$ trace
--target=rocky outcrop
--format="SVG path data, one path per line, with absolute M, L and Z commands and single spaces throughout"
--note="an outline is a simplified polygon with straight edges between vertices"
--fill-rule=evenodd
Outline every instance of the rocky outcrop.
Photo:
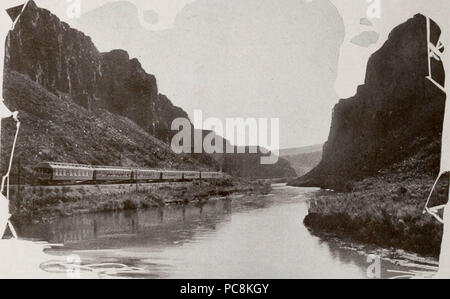
M 38 8 L 34 2 L 30 1 L 15 29 L 9 36 L 6 57 L 6 66 L 10 69 L 26 75 L 32 80 L 43 86 L 49 91 L 60 96 L 67 95 L 77 103 L 88 109 L 103 108 L 115 114 L 129 118 L 153 135 L 165 141 L 170 139 L 170 125 L 173 119 L 179 117 L 187 117 L 186 113 L 180 108 L 173 106 L 168 98 L 159 94 L 155 76 L 146 73 L 137 59 L 131 59 L 126 51 L 116 50 L 106 53 L 100 53 L 88 36 L 72 28 L 47 10 Z
M 325 144 L 321 163 L 309 173 L 292 184 L 299 186 L 316 186 L 335 189 L 347 189 L 348 183 L 373 175 L 384 169 L 413 157 L 415 162 L 408 164 L 410 168 L 423 174 L 433 174 L 438 173 L 442 126 L 445 104 L 445 95 L 430 82 L 426 78 L 428 71 L 426 35 L 426 18 L 421 15 L 416 15 L 393 30 L 383 47 L 371 56 L 368 62 L 365 84 L 359 87 L 355 96 L 348 99 L 342 99 L 334 108 L 332 122 L 328 142 Z M 443 83 L 445 77 L 442 63 L 436 61 L 432 64 L 435 79 Z M 440 28 L 433 22 L 431 36 L 435 44 L 440 34 Z

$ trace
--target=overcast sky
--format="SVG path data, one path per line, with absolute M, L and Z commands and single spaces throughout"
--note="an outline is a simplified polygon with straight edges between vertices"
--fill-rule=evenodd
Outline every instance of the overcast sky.
M 44 0 L 35 0 L 39 6 L 50 8 L 58 16 L 92 37 L 99 50 L 104 51 L 119 48 L 127 50 L 132 57 L 138 57 L 146 71 L 157 76 L 160 92 L 166 94 L 177 105 L 181 106 L 192 118 L 194 109 L 201 109 L 206 117 L 217 117 L 223 120 L 227 117 L 280 117 L 281 148 L 309 145 L 323 142 L 327 139 L 330 125 L 332 107 L 339 99 L 353 96 L 358 85 L 363 83 L 368 57 L 383 44 L 392 28 L 419 12 L 431 14 L 442 22 L 447 22 L 448 0 L 433 0 L 433 7 L 429 7 L 426 0 L 381 0 L 380 18 L 365 20 L 369 3 L 365 0 L 156 0 L 137 0 L 123 1 L 105 0 L 81 1 L 82 17 L 76 20 L 68 19 L 66 13 L 68 5 L 66 1 Z M 139 11 L 143 12 L 145 23 L 139 20 Z

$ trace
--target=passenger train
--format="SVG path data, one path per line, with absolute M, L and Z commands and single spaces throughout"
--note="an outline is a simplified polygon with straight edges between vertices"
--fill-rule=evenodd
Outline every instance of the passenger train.
M 43 162 L 34 167 L 36 178 L 40 184 L 86 183 L 139 182 L 164 181 L 205 180 L 225 178 L 224 172 L 179 171 L 175 170 L 164 170 L 148 169 L 125 167 L 99 166 L 66 163 L 50 162 Z

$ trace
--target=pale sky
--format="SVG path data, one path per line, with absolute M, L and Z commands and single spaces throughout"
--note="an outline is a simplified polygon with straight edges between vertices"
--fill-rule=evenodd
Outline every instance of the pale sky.
M 155 31 L 144 28 L 139 21 L 137 8 L 130 2 L 118 2 L 84 14 L 74 25 L 89 35 L 101 51 L 108 51 L 115 48 L 125 48 L 133 58 L 137 56 L 148 73 L 156 74 L 160 91 L 165 94 L 177 105 L 185 109 L 192 118 L 194 109 L 201 109 L 205 118 L 214 117 L 224 120 L 229 117 L 256 118 L 280 118 L 280 146 L 284 148 L 322 143 L 328 138 L 332 107 L 338 99 L 333 87 L 337 76 L 339 48 L 344 36 L 343 23 L 335 7 L 328 0 L 319 0 L 312 3 L 296 0 L 198 0 L 188 4 L 178 14 L 171 28 Z
M 393 28 L 419 12 L 430 15 L 440 24 L 448 21 L 449 3 L 445 0 L 432 0 L 433 6 L 429 6 L 430 0 L 381 0 L 380 18 L 370 19 L 371 26 L 363 25 L 360 19 L 367 18 L 367 10 L 370 5 L 366 0 L 165 0 L 146 1 L 142 0 L 119 1 L 109 0 L 81 0 L 81 19 L 69 20 L 66 13 L 69 4 L 65 1 L 47 0 L 35 0 L 38 5 L 48 8 L 61 18 L 92 37 L 99 50 L 106 51 L 116 48 L 126 49 L 131 56 L 139 58 L 147 72 L 156 75 L 160 91 L 193 116 L 194 109 L 201 109 L 205 117 L 216 117 L 223 120 L 227 117 L 280 117 L 280 138 L 281 148 L 310 145 L 324 142 L 328 137 L 332 108 L 340 99 L 353 96 L 358 85 L 364 82 L 367 58 L 382 45 Z M 379 36 L 378 41 L 366 48 L 350 43 L 353 38 L 365 31 L 375 31 Z M 155 20 L 156 15 L 158 22 L 151 24 L 142 20 Z M 150 10 L 154 13 L 143 13 Z

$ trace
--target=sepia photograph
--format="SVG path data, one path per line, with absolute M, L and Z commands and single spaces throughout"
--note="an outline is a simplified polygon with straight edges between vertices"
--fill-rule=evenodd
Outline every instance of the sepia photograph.
M 176 295 L 222 296 L 279 294 L 282 279 L 293 286 L 301 279 L 450 279 L 450 211 L 447 207 L 450 187 L 450 107 L 446 95 L 450 58 L 445 47 L 450 45 L 450 1 L 442 0 L 0 0 L 0 122 L 0 279 L 141 279 L 168 283 L 165 288 Z

